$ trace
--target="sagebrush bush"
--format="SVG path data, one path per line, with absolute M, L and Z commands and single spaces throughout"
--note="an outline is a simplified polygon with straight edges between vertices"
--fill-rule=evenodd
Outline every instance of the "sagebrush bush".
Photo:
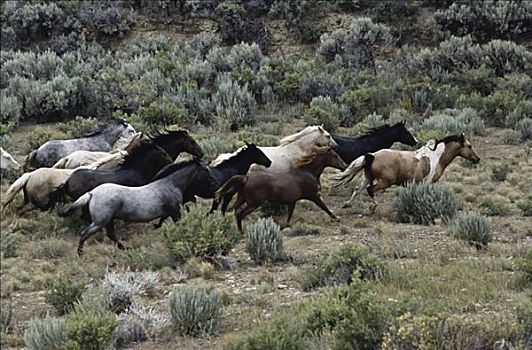
M 154 247 L 147 246 L 143 246 L 138 248 L 133 248 L 121 251 L 117 259 L 117 266 L 134 271 L 153 270 L 158 270 L 168 266 L 172 266 L 172 262 L 164 250 L 162 252 Z
M 116 316 L 111 311 L 85 312 L 75 311 L 69 315 L 66 321 L 66 329 L 68 340 L 65 347 L 68 349 L 91 350 L 104 350 L 111 344 L 114 331 L 117 326 Z
M 502 139 L 505 144 L 518 145 L 521 141 L 521 135 L 518 131 L 511 129 L 505 129 L 501 134 Z
M 205 58 L 208 53 L 212 48 L 220 45 L 221 41 L 220 37 L 218 35 L 210 33 L 202 33 L 195 35 L 192 39 L 190 43 L 191 48 L 197 52 L 198 52 L 201 58 Z
M 232 143 L 227 141 L 216 135 L 214 135 L 207 138 L 201 139 L 197 141 L 204 153 L 204 159 L 207 163 L 213 160 L 219 155 L 223 153 L 228 153 L 232 151 L 234 147 Z
M 213 94 L 212 99 L 217 115 L 225 121 L 229 123 L 230 129 L 234 131 L 242 127 L 249 125 L 253 125 L 255 122 L 255 110 L 256 102 L 246 85 L 242 87 L 232 80 L 226 75 L 221 75 L 217 80 L 217 91 Z
M 285 316 L 276 318 L 273 322 L 263 322 L 249 334 L 238 339 L 232 344 L 231 349 L 236 350 L 263 350 L 280 349 L 303 350 L 308 349 L 309 342 L 305 337 L 305 330 L 300 321 L 292 317 Z
M 45 129 L 39 129 L 27 134 L 27 147 L 28 153 L 33 150 L 38 148 L 45 143 L 50 140 L 65 139 L 66 135 L 60 132 L 55 132 L 49 131 Z
M 222 309 L 222 302 L 218 290 L 208 290 L 186 287 L 177 289 L 170 295 L 169 306 L 170 319 L 178 334 L 183 335 L 190 335 L 194 336 L 204 334 L 212 334 L 219 328 Z
M 271 262 L 273 263 L 283 259 L 284 257 L 283 239 L 280 228 L 271 217 L 269 218 L 261 218 L 247 228 L 246 241 L 246 251 L 255 263 L 260 264 L 267 262 Z
M 509 172 L 510 172 L 510 168 L 508 164 L 507 163 L 504 163 L 493 166 L 491 170 L 490 178 L 495 181 L 505 181 Z
M 63 315 L 72 311 L 81 298 L 86 289 L 85 281 L 79 281 L 68 275 L 64 274 L 57 278 L 50 280 L 47 282 L 45 298 L 46 302 L 55 308 L 59 315 Z
M 118 346 L 122 346 L 132 342 L 138 342 L 144 340 L 149 337 L 153 337 L 157 338 L 169 321 L 168 317 L 152 308 L 133 303 L 126 311 L 118 316 L 118 326 L 114 334 L 114 343 Z
M 44 349 L 51 350 L 60 350 L 64 349 L 67 342 L 67 333 L 65 321 L 47 317 L 43 319 L 32 320 L 24 332 L 24 342 L 27 348 L 31 350 L 40 350 Z
M 483 133 L 485 129 L 485 122 L 480 118 L 475 110 L 471 108 L 465 108 L 463 109 L 446 109 L 442 111 L 434 113 L 430 118 L 424 120 L 421 126 L 422 129 L 431 130 L 438 130 L 448 134 L 457 134 L 464 133 L 470 135 Z
M 424 349 L 460 349 L 491 348 L 499 345 L 501 338 L 513 346 L 525 345 L 526 340 L 524 336 L 525 332 L 523 324 L 519 324 L 518 320 L 514 317 L 509 317 L 505 315 L 495 315 L 491 313 L 471 314 L 438 314 L 433 316 L 425 315 L 415 315 L 408 313 L 396 318 L 383 338 L 382 350 L 419 348 Z
M 329 96 L 319 96 L 313 98 L 310 104 L 310 108 L 305 116 L 305 120 L 308 125 L 323 125 L 324 128 L 329 131 L 332 132 L 336 131 L 340 124 L 340 121 L 338 117 L 339 113 L 339 107 L 333 102 Z
M 517 202 L 517 207 L 522 211 L 523 215 L 528 217 L 532 216 L 532 195 L 528 195 L 523 199 Z
M 136 297 L 147 295 L 152 293 L 159 281 L 159 277 L 158 273 L 150 271 L 138 272 L 107 272 L 101 284 L 101 294 L 108 304 L 110 309 L 116 313 L 121 313 L 130 307 Z
M 307 308 L 304 318 L 306 327 L 312 334 L 320 335 L 327 331 L 333 332 L 332 349 L 378 349 L 390 321 L 390 313 L 388 308 L 376 295 L 372 293 L 366 285 L 355 278 L 353 283 L 348 286 L 343 286 L 332 289 L 325 294 L 312 301 Z
M 71 138 L 75 138 L 82 137 L 98 128 L 98 120 L 95 118 L 86 118 L 79 116 L 77 116 L 72 119 L 66 122 L 57 123 L 58 130 L 62 132 L 66 135 Z
M 373 280 L 378 279 L 385 275 L 386 269 L 382 263 L 376 256 L 372 255 L 366 247 L 360 246 L 353 244 L 348 244 L 337 249 L 332 252 L 325 258 L 318 261 L 315 265 L 303 267 L 296 276 L 298 282 L 305 291 L 316 287 L 325 286 L 334 286 L 351 283 L 354 275 L 358 278 L 365 280 Z
M 454 237 L 468 242 L 478 248 L 486 247 L 492 240 L 491 224 L 489 219 L 477 212 L 462 212 L 455 217 L 451 225 L 451 231 Z
M 240 234 L 236 230 L 229 216 L 225 216 L 218 212 L 205 216 L 205 209 L 198 205 L 192 205 L 189 210 L 178 223 L 165 222 L 161 229 L 167 249 L 169 253 L 176 262 L 184 262 L 192 257 L 196 257 L 200 259 L 205 259 L 227 254 L 234 246 L 240 238 Z
M 532 139 L 532 118 L 525 118 L 516 123 L 515 130 L 519 132 L 522 140 L 527 140 Z
M 19 253 L 18 248 L 24 239 L 23 235 L 17 232 L 12 231 L 8 229 L 2 229 L 0 233 L 0 258 L 4 259 L 5 258 L 10 258 L 17 257 Z
M 450 188 L 440 185 L 427 182 L 415 183 L 411 182 L 401 189 L 395 200 L 394 205 L 396 212 L 396 217 L 399 222 L 408 222 L 425 225 L 434 224 L 436 218 L 440 218 L 445 222 L 449 221 L 461 207 L 461 203 Z
M 532 250 L 528 250 L 524 255 L 517 260 L 517 275 L 516 277 L 518 285 L 524 288 L 528 288 L 528 287 L 532 286 Z
M 40 241 L 36 244 L 33 244 L 30 253 L 33 258 L 44 259 L 51 259 L 63 257 L 67 255 L 71 252 L 70 246 L 66 240 L 55 238 L 48 238 L 48 239 Z
M 508 215 L 510 211 L 509 204 L 509 200 L 501 195 L 488 195 L 480 198 L 480 206 L 483 210 L 484 213 L 490 216 L 503 216 Z

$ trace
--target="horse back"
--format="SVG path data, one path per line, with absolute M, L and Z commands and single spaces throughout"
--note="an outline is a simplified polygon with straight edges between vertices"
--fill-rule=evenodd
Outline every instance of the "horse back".
M 78 198 L 83 194 L 90 191 L 101 184 L 108 183 L 116 184 L 126 186 L 139 186 L 144 184 L 144 182 L 136 172 L 129 170 L 117 169 L 119 170 L 101 170 L 79 169 L 72 174 L 68 180 L 68 195 L 74 199 Z

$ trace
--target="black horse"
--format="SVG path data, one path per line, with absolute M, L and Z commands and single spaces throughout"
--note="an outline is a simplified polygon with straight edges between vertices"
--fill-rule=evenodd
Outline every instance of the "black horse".
M 78 248 L 78 254 L 82 253 L 84 242 L 101 228 L 105 227 L 108 236 L 120 249 L 124 249 L 115 234 L 114 220 L 119 219 L 129 222 L 147 222 L 159 218 L 161 222 L 170 216 L 176 222 L 181 216 L 180 207 L 183 203 L 183 192 L 195 194 L 205 188 L 216 188 L 220 186 L 217 181 L 211 174 L 211 170 L 197 158 L 192 160 L 176 164 L 170 164 L 159 172 L 153 181 L 146 185 L 137 187 L 131 187 L 107 183 L 99 186 L 85 194 L 59 214 L 63 216 L 71 215 L 77 207 L 87 207 L 90 214 L 91 222 L 81 233 Z
M 211 173 L 221 186 L 234 175 L 245 175 L 252 164 L 256 164 L 268 167 L 271 165 L 271 160 L 254 144 L 250 144 L 246 143 L 246 146 L 237 153 L 214 167 L 210 167 Z M 217 188 L 212 188 L 204 187 L 194 194 L 185 192 L 184 197 L 184 203 L 195 201 L 194 195 L 204 198 L 214 198 Z M 229 195 L 223 198 L 222 209 L 225 213 L 225 211 L 231 199 L 232 195 Z M 214 201 L 209 212 L 210 213 L 214 212 L 218 206 L 218 202 Z
M 415 146 L 417 142 L 416 138 L 406 129 L 404 121 L 391 126 L 387 124 L 370 130 L 366 134 L 356 138 L 334 135 L 331 136 L 338 145 L 335 150 L 346 163 L 349 164 L 357 158 L 367 153 L 375 152 L 382 149 L 390 148 L 396 141 L 411 146 Z

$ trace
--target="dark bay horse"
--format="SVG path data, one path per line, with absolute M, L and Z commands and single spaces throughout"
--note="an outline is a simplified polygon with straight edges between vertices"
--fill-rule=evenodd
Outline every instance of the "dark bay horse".
M 393 185 L 401 185 L 409 181 L 419 182 L 424 181 L 437 182 L 448 165 L 458 156 L 467 159 L 477 164 L 480 160 L 473 150 L 470 142 L 462 134 L 449 136 L 436 141 L 431 145 L 430 143 L 415 151 L 381 150 L 374 153 L 368 153 L 354 160 L 346 170 L 333 177 L 337 181 L 335 187 L 347 184 L 363 170 L 365 177 L 358 189 L 354 190 L 352 196 L 344 205 L 349 204 L 365 187 L 369 195 L 373 198 L 375 191 L 383 190 Z
M 221 187 L 216 193 L 215 201 L 219 202 L 224 195 L 235 191 L 238 195 L 235 205 L 237 225 L 239 231 L 243 234 L 242 220 L 266 201 L 289 205 L 287 224 L 289 224 L 296 202 L 302 199 L 310 200 L 323 210 L 333 219 L 337 218 L 323 202 L 319 193 L 320 187 L 319 179 L 325 167 L 329 166 L 342 170 L 348 166 L 333 149 L 326 147 L 315 150 L 295 162 L 293 170 L 281 172 L 254 172 L 247 175 L 235 175 Z
M 366 134 L 355 138 L 335 135 L 331 135 L 338 145 L 335 150 L 342 158 L 345 162 L 349 164 L 355 159 L 367 153 L 389 148 L 396 142 L 399 142 L 411 146 L 415 146 L 417 142 L 416 138 L 406 129 L 404 121 L 391 126 L 385 125 L 370 130 Z
M 183 192 L 195 193 L 206 187 L 213 188 L 219 186 L 217 180 L 213 177 L 209 168 L 197 158 L 186 162 L 169 165 L 159 172 L 153 182 L 143 186 L 131 187 L 114 184 L 103 184 L 85 194 L 59 214 L 63 216 L 71 215 L 77 207 L 87 206 L 92 222 L 81 233 L 77 250 L 78 254 L 82 253 L 84 242 L 101 228 L 105 227 L 107 235 L 120 249 L 124 249 L 123 245 L 118 239 L 115 234 L 114 220 L 119 219 L 130 222 L 147 222 L 159 218 L 163 220 L 170 216 L 175 222 L 181 218 L 180 207 L 183 203 Z
M 257 164 L 268 168 L 272 162 L 256 145 L 245 143 L 247 144 L 234 155 L 215 166 L 210 167 L 212 175 L 215 177 L 221 186 L 234 175 L 243 175 L 247 173 L 252 164 Z M 212 189 L 205 187 L 199 191 L 196 195 L 203 198 L 214 198 L 215 193 L 218 188 Z M 222 206 L 224 212 L 231 199 L 231 196 L 225 197 Z M 211 213 L 217 209 L 218 205 L 219 204 L 214 200 L 209 213 Z M 189 193 L 185 193 L 185 202 L 193 201 L 194 200 Z
M 45 143 L 38 148 L 30 153 L 25 162 L 25 168 L 51 167 L 60 159 L 77 150 L 100 151 L 110 151 L 117 140 L 122 136 L 126 137 L 135 134 L 134 128 L 124 120 L 116 119 L 112 119 L 109 123 L 97 130 L 81 138 L 62 140 L 52 140 Z

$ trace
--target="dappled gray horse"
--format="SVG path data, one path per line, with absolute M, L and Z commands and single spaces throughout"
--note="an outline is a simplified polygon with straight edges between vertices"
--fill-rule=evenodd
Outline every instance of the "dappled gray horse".
M 114 219 L 119 219 L 130 222 L 147 222 L 159 218 L 161 222 L 169 216 L 175 221 L 181 218 L 180 207 L 183 203 L 183 193 L 187 192 L 193 195 L 206 188 L 210 188 L 214 192 L 220 183 L 213 177 L 209 168 L 197 158 L 190 161 L 169 165 L 159 172 L 152 182 L 146 185 L 138 187 L 131 187 L 107 183 L 99 186 L 85 194 L 58 215 L 69 216 L 77 207 L 88 206 L 92 223 L 82 231 L 78 247 L 78 254 L 82 253 L 84 242 L 101 228 L 105 227 L 108 236 L 120 249 L 124 248 L 115 235 Z
M 117 140 L 122 136 L 127 137 L 135 133 L 134 128 L 124 120 L 114 119 L 100 129 L 81 138 L 62 140 L 51 140 L 40 146 L 37 150 L 33 150 L 26 159 L 25 168 L 51 167 L 60 159 L 77 150 L 100 151 L 110 151 Z

